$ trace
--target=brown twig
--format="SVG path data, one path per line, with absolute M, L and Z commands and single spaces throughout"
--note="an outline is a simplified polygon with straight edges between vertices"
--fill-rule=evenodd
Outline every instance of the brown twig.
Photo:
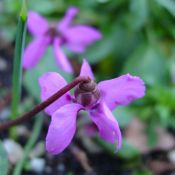
M 69 148 L 71 152 L 79 162 L 83 168 L 86 172 L 86 173 L 91 174 L 95 174 L 95 173 L 92 168 L 89 164 L 88 157 L 87 157 L 86 153 L 77 146 L 72 144 L 72 145 L 69 146 Z
M 24 114 L 16 119 L 5 123 L 0 125 L 0 131 L 7 129 L 10 127 L 21 124 L 22 123 L 27 121 L 33 117 L 38 113 L 40 112 L 45 108 L 55 101 L 67 92 L 71 90 L 73 88 L 80 83 L 85 82 L 89 82 L 90 80 L 90 78 L 85 76 L 82 76 L 75 78 L 72 82 L 68 84 L 64 87 L 58 91 L 46 100 L 43 102 L 34 107 L 32 110 Z

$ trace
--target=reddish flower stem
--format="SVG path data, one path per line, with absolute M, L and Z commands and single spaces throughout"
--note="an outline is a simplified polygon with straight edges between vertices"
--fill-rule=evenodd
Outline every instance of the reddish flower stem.
M 67 92 L 71 90 L 73 88 L 80 83 L 85 82 L 89 82 L 90 80 L 90 78 L 85 76 L 82 76 L 75 78 L 72 82 L 68 84 L 54 94 L 46 100 L 43 102 L 37 105 L 30 111 L 26 113 L 14 120 L 12 120 L 3 124 L 0 124 L 0 131 L 7 129 L 10 127 L 15 126 L 27 121 L 32 118 L 38 113 L 40 112 L 55 101 Z

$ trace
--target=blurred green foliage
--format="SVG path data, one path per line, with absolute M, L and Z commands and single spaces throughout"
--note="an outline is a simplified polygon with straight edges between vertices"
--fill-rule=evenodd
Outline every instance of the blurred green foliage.
M 167 128 L 175 128 L 175 45 L 175 0 L 97 0 L 83 0 L 79 1 L 73 0 L 30 0 L 28 3 L 29 9 L 37 11 L 50 20 L 58 21 L 63 15 L 65 11 L 69 6 L 73 5 L 80 8 L 80 12 L 77 17 L 75 22 L 89 24 L 98 28 L 103 33 L 103 39 L 97 42 L 88 48 L 86 52 L 82 55 L 69 54 L 71 59 L 81 64 L 82 58 L 86 58 L 92 64 L 97 80 L 101 80 L 115 77 L 123 73 L 130 73 L 139 76 L 145 81 L 147 88 L 146 96 L 140 100 L 126 108 L 119 109 L 113 113 L 119 121 L 122 128 L 126 127 L 133 116 L 137 116 L 145 122 L 150 128 L 148 135 L 150 145 L 154 144 L 155 138 L 155 126 L 161 126 Z M 0 29 L 2 37 L 7 41 L 14 41 L 18 13 L 20 6 L 20 1 L 15 0 L 4 0 L 0 2 L 2 15 L 0 15 Z M 60 71 L 54 64 L 52 54 L 46 54 L 45 58 L 34 70 L 27 72 L 24 78 L 25 85 L 33 97 L 39 98 L 39 94 L 37 80 L 40 75 L 47 71 Z M 66 75 L 67 80 L 70 81 L 72 77 L 70 75 Z M 28 34 L 28 39 L 31 37 Z M 61 72 L 64 77 L 65 75 Z
M 1 141 L 0 142 L 0 169 L 1 175 L 7 175 L 9 165 L 8 167 L 8 157 L 3 145 Z

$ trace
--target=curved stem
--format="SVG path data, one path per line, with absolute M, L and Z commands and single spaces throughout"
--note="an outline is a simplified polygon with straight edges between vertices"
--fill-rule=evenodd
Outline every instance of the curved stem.
M 29 120 L 30 119 L 35 115 L 40 112 L 45 108 L 51 104 L 67 92 L 71 90 L 73 88 L 80 83 L 85 82 L 89 82 L 91 79 L 89 77 L 85 76 L 82 76 L 75 78 L 72 82 L 68 84 L 54 94 L 46 100 L 43 102 L 34 107 L 32 110 L 24 114 L 20 117 L 16 118 L 18 119 L 12 120 L 10 121 L 0 125 L 0 131 L 7 129 L 10 127 L 21 124 L 22 123 Z

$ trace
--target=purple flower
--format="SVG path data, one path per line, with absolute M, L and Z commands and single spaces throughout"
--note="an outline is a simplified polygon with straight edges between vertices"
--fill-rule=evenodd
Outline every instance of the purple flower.
M 45 19 L 35 12 L 30 11 L 28 15 L 28 21 L 27 23 L 29 31 L 33 34 L 34 38 L 34 40 L 29 44 L 25 50 L 24 55 L 23 62 L 23 66 L 25 69 L 29 69 L 34 67 L 37 64 L 44 54 L 45 51 L 49 45 L 53 45 L 54 52 L 57 64 L 65 71 L 70 72 L 72 72 L 72 68 L 67 58 L 63 52 L 61 48 L 62 45 L 64 45 L 70 49 L 72 51 L 76 53 L 81 53 L 85 51 L 86 47 L 87 47 L 91 44 L 97 40 L 101 39 L 101 33 L 95 29 L 89 26 L 85 25 L 73 25 L 71 24 L 74 18 L 78 12 L 78 9 L 74 7 L 70 7 L 67 11 L 65 16 L 63 18 L 58 24 L 54 25 L 49 25 L 49 23 Z
M 117 78 L 112 79 L 103 81 L 97 84 L 94 81 L 94 77 L 91 69 L 89 65 L 85 59 L 81 68 L 80 76 L 88 76 L 93 80 L 88 83 L 83 83 L 79 84 L 76 88 L 73 96 L 68 92 L 55 102 L 53 103 L 45 109 L 46 113 L 52 116 L 51 121 L 46 139 L 46 147 L 47 151 L 53 154 L 57 154 L 63 151 L 70 143 L 75 133 L 76 129 L 76 123 L 77 115 L 80 110 L 84 110 L 88 112 L 91 119 L 97 127 L 101 138 L 112 144 L 116 144 L 116 148 L 119 149 L 121 148 L 122 136 L 117 122 L 112 113 L 112 110 L 117 107 L 123 105 L 127 105 L 136 99 L 144 96 L 145 90 L 144 82 L 138 77 L 129 74 L 123 75 Z M 49 72 L 40 77 L 39 81 L 41 89 L 41 97 L 43 101 L 45 100 L 67 84 L 63 77 L 57 73 L 53 72 Z

